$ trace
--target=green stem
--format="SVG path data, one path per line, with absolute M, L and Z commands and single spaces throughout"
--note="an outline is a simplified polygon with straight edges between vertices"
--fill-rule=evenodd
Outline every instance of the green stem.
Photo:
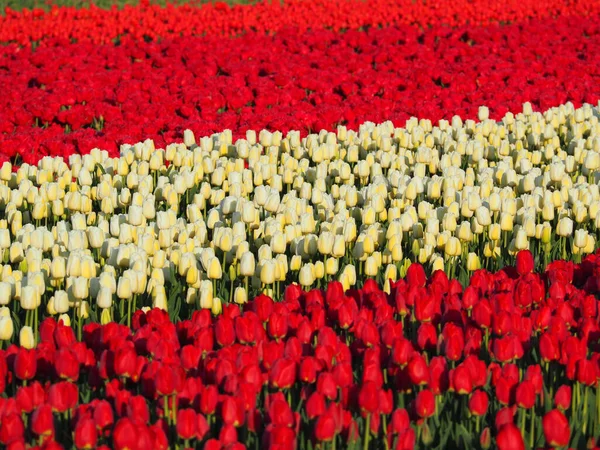
M 370 432 L 370 421 L 371 417 L 370 414 L 367 414 L 365 429 L 365 435 L 364 439 L 363 450 L 368 450 L 369 446 Z

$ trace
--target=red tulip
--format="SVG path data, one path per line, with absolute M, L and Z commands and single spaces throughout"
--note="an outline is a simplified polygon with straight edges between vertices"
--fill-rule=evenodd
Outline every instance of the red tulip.
M 572 396 L 571 386 L 567 385 L 561 385 L 557 390 L 554 396 L 554 405 L 559 409 L 564 411 L 570 408 L 571 402 L 571 394 Z
M 305 410 L 308 418 L 313 419 L 323 414 L 326 409 L 326 405 L 324 396 L 317 391 L 314 391 L 310 396 L 307 401 Z
M 491 432 L 489 427 L 485 427 L 482 432 L 479 439 L 481 448 L 485 450 L 489 449 L 491 445 Z
M 567 446 L 570 439 L 570 431 L 568 419 L 565 416 L 560 410 L 554 409 L 547 413 L 543 418 L 542 422 L 545 439 L 548 445 L 560 447 Z
M 532 381 L 526 380 L 517 385 L 515 397 L 517 404 L 521 407 L 525 409 L 530 409 L 535 406 L 536 397 L 535 386 L 534 388 Z
M 126 418 L 121 418 L 116 424 L 112 433 L 113 445 L 116 450 L 127 450 L 140 448 L 138 446 L 138 430 L 130 419 Z
M 470 394 L 472 390 L 472 382 L 470 373 L 466 366 L 461 364 L 455 369 L 451 373 L 450 380 L 451 378 L 451 384 L 456 392 L 459 394 Z
M 427 385 L 429 382 L 429 371 L 426 360 L 419 354 L 415 353 L 409 362 L 407 367 L 408 369 L 408 373 L 413 384 L 418 385 Z
M 407 410 L 403 408 L 398 408 L 392 413 L 391 427 L 390 429 L 392 433 L 397 434 L 401 433 L 407 430 L 410 426 L 410 419 Z
M 416 435 L 414 429 L 409 427 L 408 429 L 403 432 L 399 434 L 397 444 L 395 450 L 413 450 L 415 447 Z
M 533 271 L 535 262 L 534 261 L 533 253 L 529 250 L 522 250 L 517 253 L 516 258 L 516 265 L 517 271 L 520 275 L 524 275 Z
M 196 436 L 197 430 L 196 426 L 197 422 L 197 415 L 193 409 L 189 408 L 184 408 L 177 411 L 177 418 L 176 431 L 178 436 L 182 439 L 187 440 L 191 439 Z
M 488 396 L 486 392 L 481 390 L 476 390 L 471 394 L 468 405 L 471 413 L 476 416 L 482 416 L 486 414 L 488 407 L 489 401 Z
M 269 383 L 271 387 L 278 389 L 288 389 L 296 382 L 296 373 L 297 371 L 295 362 L 287 358 L 283 358 L 276 361 L 269 373 Z
M 57 353 L 54 366 L 58 377 L 70 381 L 77 381 L 79 374 L 80 366 L 79 368 L 79 363 L 73 351 L 67 348 L 60 348 Z
M 108 401 L 104 400 L 100 400 L 94 407 L 93 418 L 97 428 L 100 430 L 104 430 L 113 425 L 114 421 L 113 409 Z
M 23 439 L 25 430 L 21 417 L 17 414 L 8 414 L 3 416 L 0 425 L 0 443 L 8 444 L 14 441 Z
M 31 419 L 31 429 L 36 435 L 41 436 L 53 436 L 55 431 L 54 422 L 54 417 L 52 411 L 52 407 L 48 404 L 43 404 L 36 409 L 33 413 Z
M 220 316 L 217 320 L 215 324 L 215 340 L 221 347 L 225 347 L 234 344 L 236 336 L 235 335 L 234 321 L 229 318 L 224 316 Z
M 411 286 L 424 287 L 427 280 L 427 277 L 424 269 L 422 265 L 417 263 L 412 263 L 409 267 L 406 274 L 406 279 L 410 287 Z
M 334 377 L 332 373 L 326 372 L 322 372 L 319 376 L 317 382 L 317 391 L 328 399 L 331 400 L 335 400 L 338 395 L 338 387 Z
M 30 350 L 20 347 L 17 352 L 14 362 L 14 373 L 17 378 L 21 380 L 30 380 L 34 378 L 36 373 L 37 367 L 37 354 L 35 349 Z
M 52 407 L 53 411 L 56 411 L 62 413 L 74 408 L 77 403 L 79 394 L 77 385 L 66 381 L 51 385 L 48 392 L 48 401 Z
M 87 449 L 96 447 L 97 437 L 97 432 L 95 424 L 93 419 L 84 417 L 78 421 L 75 427 L 74 432 L 74 442 L 75 446 L 79 449 Z
M 201 395 L 200 400 L 200 411 L 205 415 L 210 415 L 214 413 L 216 409 L 218 402 L 218 389 L 214 385 L 210 385 L 205 387 Z
M 326 411 L 318 417 L 314 427 L 315 438 L 321 442 L 328 442 L 332 440 L 336 434 L 336 422 L 332 412 Z
M 525 450 L 524 440 L 518 427 L 511 423 L 502 426 L 500 429 L 496 438 L 496 443 L 499 450 Z
M 127 347 L 123 347 L 116 351 L 114 358 L 114 368 L 115 374 L 119 377 L 130 378 L 136 371 L 136 363 L 137 355 L 134 349 Z
M 375 383 L 371 382 L 366 382 L 368 383 L 363 384 L 360 390 L 359 395 L 358 401 L 360 409 L 365 413 L 370 414 L 374 413 L 378 410 L 379 404 L 379 397 L 378 395 L 379 389 Z
M 415 402 L 415 409 L 417 414 L 422 418 L 427 418 L 432 416 L 435 412 L 436 407 L 435 402 L 435 398 L 432 392 L 428 389 L 424 389 L 418 393 Z

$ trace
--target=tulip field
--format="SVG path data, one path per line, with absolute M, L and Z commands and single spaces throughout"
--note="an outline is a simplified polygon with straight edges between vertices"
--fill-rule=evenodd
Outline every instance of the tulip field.
M 0 16 L 0 426 L 0 449 L 200 449 L 215 450 L 600 449 L 600 2 L 577 0 L 456 0 L 288 0 L 234 5 L 221 2 L 159 6 L 146 1 L 121 8 L 46 6 L 18 11 L 8 8 Z

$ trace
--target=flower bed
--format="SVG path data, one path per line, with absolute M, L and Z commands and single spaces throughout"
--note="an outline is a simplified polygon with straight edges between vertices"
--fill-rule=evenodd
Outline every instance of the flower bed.
M 58 38 L 68 43 L 73 40 L 105 44 L 117 38 L 130 37 L 136 39 L 204 35 L 230 36 L 252 31 L 263 33 L 279 32 L 289 27 L 303 31 L 310 29 L 328 29 L 339 31 L 396 25 L 414 25 L 420 27 L 439 26 L 483 25 L 522 22 L 531 19 L 552 19 L 558 17 L 586 17 L 600 14 L 600 4 L 584 0 L 508 0 L 500 3 L 478 0 L 447 2 L 429 2 L 421 0 L 287 0 L 285 2 L 265 1 L 250 5 L 238 5 L 230 8 L 223 2 L 208 3 L 200 7 L 189 5 L 163 7 L 152 5 L 127 6 L 121 10 L 114 8 L 108 11 L 94 7 L 84 8 L 55 7 L 46 12 L 41 9 L 14 11 L 7 9 L 4 17 L 0 16 L 0 42 L 16 42 L 27 47 L 32 41 L 37 43 Z
M 0 48 L 0 84 L 12 86 L 0 99 L 0 158 L 7 160 L 19 154 L 25 162 L 35 163 L 45 155 L 66 157 L 73 152 L 87 153 L 96 146 L 117 155 L 120 143 L 134 143 L 151 137 L 161 147 L 180 140 L 187 127 L 200 136 L 231 129 L 236 140 L 250 128 L 284 132 L 297 128 L 303 135 L 323 129 L 334 131 L 339 124 L 355 130 L 364 121 L 382 122 L 388 120 L 402 127 L 411 116 L 436 121 L 458 115 L 464 119 L 477 117 L 478 106 L 488 104 L 491 118 L 498 120 L 508 111 L 518 111 L 524 102 L 531 102 L 535 110 L 543 110 L 570 100 L 577 106 L 587 102 L 595 104 L 600 98 L 598 60 L 588 56 L 600 53 L 600 30 L 597 19 L 565 18 L 554 21 L 534 21 L 527 24 L 484 28 L 464 27 L 453 30 L 437 26 L 422 33 L 412 26 L 341 34 L 321 30 L 300 35 L 282 32 L 272 37 L 251 33 L 237 39 L 202 38 L 181 38 L 155 43 L 132 42 L 97 47 L 91 44 L 55 45 L 35 50 L 10 46 Z
M 191 319 L 174 323 L 159 309 L 134 314 L 131 328 L 116 324 L 86 324 L 81 342 L 70 327 L 49 318 L 40 325 L 40 342 L 34 350 L 13 346 L 0 353 L 0 442 L 11 448 L 22 448 L 27 443 L 43 444 L 43 448 L 57 448 L 57 443 L 78 448 L 164 449 L 178 446 L 212 448 L 328 448 L 332 447 L 409 449 L 415 446 L 476 448 L 523 449 L 541 445 L 582 448 L 600 434 L 598 315 L 596 293 L 599 261 L 596 254 L 578 265 L 560 260 L 549 265 L 544 274 L 533 273 L 534 258 L 530 252 L 519 253 L 516 266 L 494 273 L 478 269 L 466 289 L 439 270 L 428 279 L 419 264 L 409 266 L 405 279 L 392 283 L 387 294 L 371 279 L 362 288 L 345 291 L 340 282 L 330 282 L 325 290 L 304 291 L 297 285 L 288 286 L 280 303 L 263 294 L 243 306 L 228 305 L 217 319 L 207 311 L 196 311 Z

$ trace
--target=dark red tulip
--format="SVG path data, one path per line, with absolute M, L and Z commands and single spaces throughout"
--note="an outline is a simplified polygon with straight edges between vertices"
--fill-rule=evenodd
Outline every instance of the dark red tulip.
M 90 449 L 96 447 L 97 439 L 97 432 L 94 420 L 88 417 L 84 417 L 78 421 L 75 427 L 74 432 L 74 442 L 75 446 L 79 449 Z
M 547 413 L 543 418 L 542 422 L 545 439 L 547 444 L 552 446 L 559 447 L 567 446 L 569 444 L 570 436 L 570 431 L 568 419 L 565 416 L 560 410 L 554 409 Z
M 34 349 L 29 350 L 19 346 L 14 362 L 14 373 L 17 378 L 21 380 L 30 380 L 34 378 L 36 373 L 37 367 L 37 357 L 36 350 Z
M 471 413 L 476 416 L 482 416 L 486 414 L 488 407 L 489 401 L 488 396 L 486 392 L 481 390 L 476 390 L 470 396 L 468 405 Z
M 496 438 L 496 443 L 499 450 L 525 450 L 524 440 L 518 427 L 511 423 L 502 426 L 499 431 Z
M 554 406 L 563 411 L 569 409 L 571 405 L 572 393 L 571 386 L 567 385 L 561 385 L 557 390 L 554 396 Z
M 428 389 L 424 389 L 418 393 L 415 402 L 415 409 L 417 414 L 422 418 L 427 418 L 432 416 L 435 412 L 436 407 L 435 402 L 435 398 L 432 392 Z

